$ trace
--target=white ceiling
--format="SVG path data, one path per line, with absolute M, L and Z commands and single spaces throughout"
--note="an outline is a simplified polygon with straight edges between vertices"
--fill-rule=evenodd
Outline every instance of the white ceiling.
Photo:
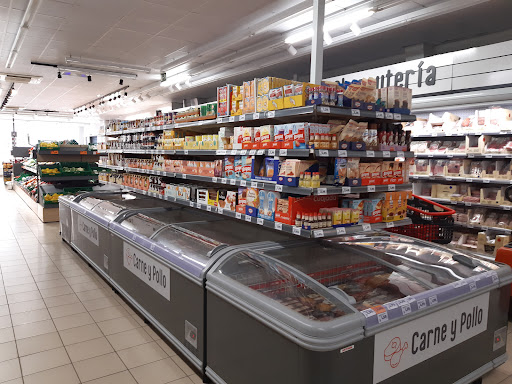
M 215 82 L 226 81 L 238 75 L 234 70 L 252 72 L 285 62 L 286 72 L 290 72 L 290 59 L 298 64 L 300 53 L 295 59 L 288 54 L 284 39 L 297 14 L 310 11 L 313 0 L 39 0 L 40 5 L 24 40 L 14 66 L 10 69 L 5 69 L 6 62 L 25 10 L 29 0 L 0 0 L 0 72 L 43 76 L 41 84 L 17 85 L 18 94 L 10 99 L 8 106 L 37 110 L 69 111 L 119 88 L 119 78 L 92 74 L 92 83 L 81 77 L 68 75 L 58 80 L 56 68 L 31 65 L 31 61 L 63 65 L 66 57 L 70 56 L 112 61 L 153 68 L 150 74 L 137 72 L 138 78 L 134 80 L 124 79 L 130 95 L 153 93 L 153 97 L 142 103 L 132 103 L 101 116 L 108 118 L 120 115 L 132 115 L 142 111 L 151 111 L 186 97 L 201 97 L 201 88 L 173 92 L 158 87 L 161 69 L 173 63 L 186 63 L 194 81 L 207 77 L 204 87 L 215 87 Z M 332 7 L 365 6 L 384 6 L 382 10 L 360 24 L 362 28 L 418 12 L 427 11 L 432 7 L 450 1 L 436 0 L 335 0 L 327 5 Z M 342 26 L 332 37 L 351 37 L 348 26 Z M 309 43 L 296 44 L 302 54 L 307 53 Z M 1 101 L 11 83 L 1 83 Z M 468 2 L 483 2 L 479 0 L 457 0 L 462 7 Z M 354 56 L 369 57 L 368 52 L 353 52 Z M 380 37 L 362 35 L 360 39 L 368 40 Z M 328 52 L 342 48 L 335 44 Z M 494 4 L 504 0 L 490 0 Z M 306 12 L 305 20 L 311 19 Z

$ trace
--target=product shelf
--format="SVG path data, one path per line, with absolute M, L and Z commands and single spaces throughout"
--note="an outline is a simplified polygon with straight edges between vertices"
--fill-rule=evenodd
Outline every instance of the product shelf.
M 448 199 L 434 198 L 427 196 L 420 196 L 420 197 L 434 201 L 444 205 L 451 205 L 469 207 L 484 208 L 500 210 L 511 211 L 512 209 L 512 205 L 496 205 L 476 203 L 470 202 L 456 201 L 452 201 Z
M 141 173 L 167 177 L 198 181 L 208 182 L 218 184 L 234 186 L 249 187 L 287 193 L 305 196 L 318 195 L 346 194 L 359 193 L 384 192 L 400 190 L 407 190 L 412 188 L 412 184 L 408 183 L 402 184 L 378 185 L 353 187 L 337 186 L 329 186 L 318 188 L 313 188 L 291 187 L 271 182 L 267 182 L 255 180 L 240 180 L 217 177 L 213 177 L 178 173 L 161 171 L 149 170 L 137 168 L 114 166 L 105 166 L 105 168 L 116 170 L 122 170 L 129 172 Z
M 279 121 L 280 119 L 285 120 L 292 118 L 309 118 L 321 116 L 326 117 L 342 117 L 374 119 L 392 122 L 409 122 L 417 120 L 415 115 L 406 115 L 371 111 L 341 107 L 316 105 L 315 105 L 271 111 L 251 113 L 243 115 L 225 117 L 221 117 L 211 120 L 202 120 L 178 123 L 120 131 L 106 133 L 107 136 L 112 136 L 126 134 L 165 130 L 166 129 L 183 128 L 212 128 L 229 125 L 235 125 L 241 123 L 248 124 L 260 123 L 264 125 L 267 123 Z
M 48 176 L 40 176 L 40 180 L 47 182 L 58 182 L 79 181 L 97 180 L 99 175 L 86 175 L 84 176 L 54 176 L 56 177 Z
M 307 238 L 320 238 L 335 237 L 340 235 L 361 233 L 362 232 L 370 232 L 376 230 L 401 226 L 410 224 L 413 222 L 409 219 L 385 223 L 365 224 L 345 227 L 317 229 L 315 230 L 307 230 L 290 225 L 254 217 L 237 212 L 225 210 L 220 208 L 187 200 L 175 198 L 145 191 L 138 189 L 104 181 L 100 181 L 101 183 L 115 185 L 121 187 L 126 190 L 132 191 L 156 198 L 177 203 L 194 208 L 223 215 L 240 220 L 296 235 Z
M 428 158 L 466 158 L 473 159 L 471 158 L 480 159 L 512 159 L 512 154 L 490 154 L 468 153 L 448 153 L 444 154 L 430 153 L 419 153 L 414 155 L 416 156 L 414 157 L 423 159 Z
M 489 136 L 512 136 L 512 131 L 492 131 L 490 132 L 478 132 L 456 133 L 442 133 L 442 132 L 426 134 L 418 135 L 412 135 L 411 138 L 419 140 L 424 139 L 429 139 L 439 137 L 461 138 L 465 138 L 467 136 L 480 136 L 484 135 Z
M 469 224 L 465 223 L 455 222 L 454 224 L 456 228 L 457 227 L 473 229 L 481 230 L 483 231 L 490 230 L 498 232 L 505 234 L 512 234 L 512 230 L 504 228 L 496 227 L 490 227 L 486 226 Z
M 488 184 L 507 185 L 512 185 L 512 180 L 502 179 L 486 179 L 459 177 L 440 176 L 418 175 L 413 175 L 409 177 L 411 180 L 430 181 L 456 182 L 471 183 Z
M 23 166 L 22 165 L 22 169 L 23 169 L 32 173 L 37 174 L 37 169 L 35 167 Z

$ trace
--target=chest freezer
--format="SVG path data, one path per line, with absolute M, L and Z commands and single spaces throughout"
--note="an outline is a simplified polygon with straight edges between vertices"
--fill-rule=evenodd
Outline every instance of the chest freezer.
M 439 246 L 402 236 L 386 233 L 374 233 L 368 235 L 291 243 L 261 250 L 247 249 L 232 249 L 207 273 L 207 362 L 206 373 L 215 383 L 323 383 L 393 384 L 428 383 L 470 383 L 506 360 L 508 294 L 512 275 L 508 266 L 483 260 Z
M 74 195 L 60 195 L 59 198 L 59 222 L 61 235 L 62 239 L 68 243 L 72 242 L 71 241 L 71 233 L 72 229 L 71 216 L 71 210 L 70 203 L 77 197 Z
M 291 236 L 229 219 L 209 213 L 184 207 L 164 214 L 152 212 L 142 212 L 132 215 L 121 216 L 111 224 L 113 256 L 109 263 L 109 274 L 121 293 L 151 321 L 199 370 L 203 370 L 205 337 L 204 312 L 204 278 L 207 271 L 223 252 L 227 251 L 232 246 L 242 244 L 250 248 L 262 248 L 276 244 L 273 242 L 290 240 Z
M 120 192 L 94 192 L 80 195 L 73 201 L 69 203 L 71 210 L 71 221 L 72 225 L 71 238 L 71 245 L 99 271 L 104 277 L 108 277 L 108 259 L 110 256 L 110 237 L 108 227 L 109 223 L 120 214 L 129 210 L 152 209 L 159 209 L 172 207 L 173 205 L 165 201 L 153 199 L 145 196 L 132 193 Z

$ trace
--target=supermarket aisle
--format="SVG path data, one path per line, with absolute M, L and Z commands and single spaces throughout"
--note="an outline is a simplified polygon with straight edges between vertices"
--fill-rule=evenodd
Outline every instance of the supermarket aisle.
M 186 384 L 201 383 L 200 379 L 160 337 L 151 330 L 88 266 L 60 237 L 58 223 L 42 224 L 35 215 L 13 191 L 6 191 L 2 184 L 0 191 L 3 208 L 0 225 L 0 383 L 17 384 L 72 384 L 79 383 L 102 384 Z

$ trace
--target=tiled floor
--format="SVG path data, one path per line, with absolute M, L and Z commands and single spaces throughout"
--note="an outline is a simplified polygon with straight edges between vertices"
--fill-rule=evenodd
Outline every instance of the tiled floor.
M 15 193 L 0 186 L 2 212 L 0 222 L 0 383 L 13 384 L 74 384 L 78 383 L 103 384 L 195 384 L 203 382 L 178 355 L 118 296 L 108 286 L 60 237 L 58 223 L 43 224 Z

